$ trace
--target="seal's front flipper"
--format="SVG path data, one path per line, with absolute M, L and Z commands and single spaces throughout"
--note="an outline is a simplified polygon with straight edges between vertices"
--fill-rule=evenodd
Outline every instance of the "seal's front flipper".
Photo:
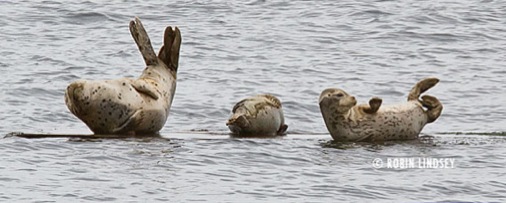
M 442 103 L 435 97 L 428 95 L 423 95 L 421 101 L 422 105 L 428 109 L 426 112 L 426 113 L 428 117 L 428 121 L 426 122 L 430 123 L 433 122 L 441 115 L 443 107 Z
M 140 79 L 133 82 L 132 81 L 132 85 L 136 91 L 142 94 L 148 95 L 150 97 L 156 100 L 159 98 L 159 94 L 155 87 L 153 85 L 149 83 L 144 80 Z
M 411 90 L 408 96 L 408 101 L 410 101 L 417 100 L 420 96 L 423 93 L 434 86 L 439 82 L 439 79 L 437 78 L 427 78 L 418 82 Z
M 112 130 L 113 135 L 114 134 L 121 133 L 129 133 L 133 130 L 137 128 L 137 126 L 139 126 L 141 122 L 143 117 L 143 112 L 140 110 L 138 110 L 133 114 L 123 123 L 119 125 L 120 126 Z
M 157 65 L 158 63 L 158 59 L 153 49 L 151 44 L 150 39 L 139 18 L 135 16 L 135 19 L 131 21 L 130 22 L 129 26 L 131 34 L 134 39 L 144 59 L 147 66 L 153 65 Z
M 382 99 L 377 97 L 374 97 L 370 99 L 369 103 L 369 107 L 365 107 L 364 110 L 365 113 L 372 114 L 376 113 L 379 109 L 382 103 Z
M 287 131 L 288 125 L 284 124 L 283 125 L 282 124 L 280 128 L 277 132 L 277 135 L 282 135 Z
M 181 36 L 180 31 L 176 26 L 174 30 L 169 26 L 165 29 L 164 38 L 164 44 L 160 49 L 158 56 L 167 66 L 167 67 L 175 72 L 177 72 L 178 66 L 180 47 L 182 39 Z

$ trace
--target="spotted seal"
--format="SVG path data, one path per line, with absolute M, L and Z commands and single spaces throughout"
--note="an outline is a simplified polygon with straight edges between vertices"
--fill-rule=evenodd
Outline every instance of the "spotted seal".
M 124 78 L 112 80 L 78 80 L 71 83 L 67 88 L 65 94 L 65 102 L 69 110 L 82 121 L 96 134 L 121 134 L 125 133 L 146 134 L 156 133 L 165 125 L 176 89 L 176 75 L 178 68 L 179 54 L 181 42 L 181 35 L 178 28 L 166 27 L 163 39 L 163 44 L 157 56 L 153 49 L 149 38 L 139 18 L 135 17 L 129 24 L 131 34 L 141 53 L 146 64 L 146 67 L 138 79 Z
M 395 105 L 381 105 L 382 101 L 380 98 L 374 97 L 370 99 L 369 104 L 356 105 L 356 99 L 341 89 L 332 88 L 326 89 L 322 92 L 319 98 L 319 104 L 322 115 L 328 130 L 334 140 L 351 141 L 370 141 L 403 140 L 416 139 L 424 126 L 428 123 L 434 122 L 441 114 L 443 107 L 439 100 L 435 97 L 427 95 L 422 96 L 420 101 L 419 99 L 420 95 L 437 84 L 440 80 L 436 78 L 427 78 L 418 82 L 410 91 L 407 102 Z
M 244 99 L 234 105 L 231 116 L 228 120 L 226 124 L 233 134 L 243 136 L 268 136 L 281 135 L 286 131 L 288 127 L 284 122 L 284 117 L 280 100 L 274 96 L 269 94 L 262 94 Z

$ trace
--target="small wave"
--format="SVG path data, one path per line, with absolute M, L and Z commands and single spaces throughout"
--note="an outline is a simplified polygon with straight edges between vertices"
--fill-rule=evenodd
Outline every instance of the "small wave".
M 357 11 L 350 14 L 349 16 L 358 16 L 362 17 L 366 16 L 371 17 L 376 17 L 383 16 L 394 15 L 391 13 L 379 10 L 374 9 L 374 10 Z
M 67 19 L 63 21 L 72 24 L 78 24 L 80 25 L 94 23 L 102 23 L 105 21 L 114 21 L 114 19 L 105 14 L 97 12 L 77 12 L 73 13 L 70 13 L 65 16 L 65 19 Z
M 259 5 L 263 4 L 267 2 L 266 0 L 255 0 L 255 1 L 245 4 L 248 5 Z

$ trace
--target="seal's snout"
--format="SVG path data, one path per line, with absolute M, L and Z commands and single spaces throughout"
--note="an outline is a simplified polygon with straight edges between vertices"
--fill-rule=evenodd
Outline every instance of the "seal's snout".
M 357 101 L 355 97 L 353 96 L 352 96 L 348 97 L 348 99 L 347 104 L 348 102 L 351 106 L 355 106 L 357 103 Z
M 352 97 L 353 105 L 356 105 L 357 103 L 357 101 L 355 97 L 353 95 Z
M 234 123 L 235 119 L 229 119 L 226 123 L 227 126 L 232 125 Z

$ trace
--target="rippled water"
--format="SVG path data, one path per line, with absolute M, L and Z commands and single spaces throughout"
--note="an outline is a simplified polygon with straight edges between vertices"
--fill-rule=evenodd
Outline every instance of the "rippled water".
M 489 0 L 405 1 L 269 1 L 178 1 L 171 3 L 163 1 L 0 1 L 0 135 L 15 131 L 34 133 L 92 133 L 66 109 L 63 98 L 64 90 L 70 82 L 79 78 L 92 79 L 106 79 L 139 76 L 144 63 L 128 31 L 128 23 L 135 15 L 140 17 L 150 36 L 156 50 L 161 46 L 163 27 L 170 25 L 180 27 L 183 37 L 177 91 L 169 120 L 161 132 L 161 137 L 87 140 L 83 139 L 27 139 L 11 137 L 0 140 L 0 201 L 150 201 L 186 202 L 191 201 L 236 202 L 243 200 L 266 202 L 376 201 L 409 200 L 439 201 L 446 200 L 506 201 L 506 138 L 502 136 L 473 136 L 453 132 L 506 132 L 506 126 L 506 2 Z M 320 91 L 328 87 L 340 87 L 355 95 L 361 103 L 373 96 L 380 96 L 386 104 L 404 101 L 410 88 L 418 80 L 428 76 L 438 76 L 442 82 L 428 92 L 440 99 L 444 105 L 443 115 L 435 122 L 426 126 L 422 133 L 435 136 L 434 140 L 377 144 L 342 144 L 331 143 L 316 102 Z M 272 139 L 234 139 L 228 137 L 225 122 L 234 103 L 243 98 L 258 93 L 271 93 L 281 98 L 289 130 L 287 137 Z M 422 157 L 455 158 L 456 166 L 452 169 L 375 169 L 370 165 L 373 158 Z

